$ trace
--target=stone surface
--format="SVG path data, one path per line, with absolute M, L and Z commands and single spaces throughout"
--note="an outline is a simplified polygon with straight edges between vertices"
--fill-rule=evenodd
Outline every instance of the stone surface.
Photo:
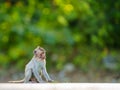
M 40 84 L 42 83 L 38 84 L 29 84 L 31 83 L 27 84 L 6 84 L 2 83 L 4 84 L 0 84 L 0 90 L 120 90 L 120 84 L 105 83 L 48 83 L 42 84 L 44 83 Z

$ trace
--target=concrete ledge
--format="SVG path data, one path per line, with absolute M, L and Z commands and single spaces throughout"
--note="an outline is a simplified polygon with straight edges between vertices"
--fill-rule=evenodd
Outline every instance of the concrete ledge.
M 0 90 L 120 90 L 120 84 L 110 83 L 46 83 L 42 84 L 44 83 L 40 84 L 42 83 L 38 84 L 15 84 L 1 83 L 0 86 Z

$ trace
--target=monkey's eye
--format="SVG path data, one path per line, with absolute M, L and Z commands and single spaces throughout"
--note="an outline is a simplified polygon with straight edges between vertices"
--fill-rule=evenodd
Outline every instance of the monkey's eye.
M 40 53 L 43 54 L 44 54 L 44 52 Z

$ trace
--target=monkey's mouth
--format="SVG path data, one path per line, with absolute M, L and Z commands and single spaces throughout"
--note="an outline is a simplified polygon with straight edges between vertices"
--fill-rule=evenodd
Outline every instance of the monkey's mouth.
M 43 51 L 40 55 L 41 60 L 42 59 L 45 59 L 45 53 Z
M 44 52 L 43 51 L 40 55 L 40 56 L 44 56 Z

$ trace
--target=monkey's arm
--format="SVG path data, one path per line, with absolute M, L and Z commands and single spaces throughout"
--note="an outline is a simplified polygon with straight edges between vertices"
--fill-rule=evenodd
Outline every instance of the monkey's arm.
M 35 77 L 39 83 L 44 82 L 39 74 L 38 70 L 35 68 L 33 68 L 33 73 Z
M 45 62 L 42 68 L 42 71 L 44 76 L 48 82 L 52 82 L 53 81 L 49 76 L 46 69 L 46 64 Z

